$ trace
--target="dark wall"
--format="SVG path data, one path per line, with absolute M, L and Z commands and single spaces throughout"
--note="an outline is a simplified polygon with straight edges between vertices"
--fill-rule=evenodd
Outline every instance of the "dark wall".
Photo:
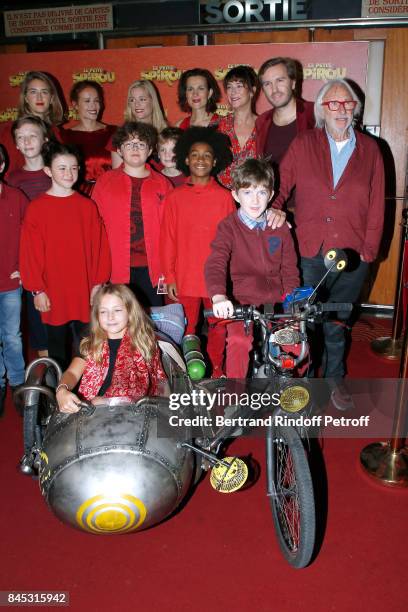
M 356 18 L 361 17 L 361 0 L 309 0 L 307 13 L 309 19 L 326 19 L 349 18 Z
M 197 0 L 171 0 L 164 2 L 139 2 L 136 4 L 119 4 L 114 7 L 114 22 L 116 27 L 123 28 L 142 27 L 140 26 L 153 27 L 180 25 L 187 25 L 199 23 L 199 8 Z

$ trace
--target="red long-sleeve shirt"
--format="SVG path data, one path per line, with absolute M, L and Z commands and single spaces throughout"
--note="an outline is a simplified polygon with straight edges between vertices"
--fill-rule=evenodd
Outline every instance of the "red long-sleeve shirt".
M 384 219 L 384 169 L 380 150 L 374 139 L 356 131 L 356 146 L 335 188 L 333 184 L 333 175 L 329 142 L 324 129 L 315 128 L 299 134 L 292 142 L 280 165 L 280 193 L 272 205 L 277 208 L 281 208 L 296 185 L 296 203 L 295 212 L 296 232 L 300 253 L 304 257 L 315 257 L 321 248 L 324 251 L 335 247 L 353 249 L 362 256 L 365 261 L 372 262 L 376 257 L 381 239 Z
M 274 230 L 267 226 L 264 230 L 248 228 L 240 219 L 237 212 L 231 214 L 219 224 L 216 236 L 211 245 L 211 252 L 205 264 L 205 277 L 209 296 L 227 295 L 227 281 L 229 272 L 233 285 L 232 290 L 233 297 L 241 304 L 254 304 L 259 305 L 267 303 L 273 303 L 281 301 L 283 295 L 290 292 L 299 285 L 299 275 L 297 265 L 297 258 L 292 238 L 286 224 Z
M 207 185 L 193 185 L 189 183 L 175 189 L 167 196 L 164 208 L 164 214 L 160 237 L 160 249 L 162 267 L 167 283 L 176 283 L 179 295 L 193 297 L 207 297 L 207 292 L 204 276 L 204 264 L 210 252 L 210 243 L 214 239 L 218 223 L 236 209 L 230 192 L 217 184 L 213 178 Z
M 0 186 L 0 291 L 11 291 L 19 288 L 19 279 L 10 279 L 10 274 L 19 270 L 19 245 L 21 228 L 24 215 L 29 202 L 27 198 L 20 190 L 1 183 Z
M 110 250 L 104 226 L 93 201 L 78 194 L 78 192 L 66 197 L 60 197 L 44 194 L 29 204 L 23 223 L 20 248 L 20 269 L 23 286 L 30 291 L 45 291 L 51 301 L 51 310 L 42 314 L 43 322 L 52 325 L 60 325 L 72 320 L 88 322 L 90 309 L 89 298 L 93 286 L 108 281 L 111 270 Z

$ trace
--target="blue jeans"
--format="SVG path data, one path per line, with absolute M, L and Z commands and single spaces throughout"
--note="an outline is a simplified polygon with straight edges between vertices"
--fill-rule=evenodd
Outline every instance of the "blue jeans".
M 324 349 L 316 344 L 316 329 L 312 333 L 312 355 L 312 371 L 317 361 L 316 356 L 322 356 L 322 373 L 324 377 L 338 379 L 344 376 L 345 370 L 346 333 L 349 328 L 350 313 L 345 312 L 331 313 L 330 319 L 325 320 L 322 325 Z M 325 302 L 348 302 L 355 303 L 359 297 L 368 269 L 368 264 L 356 257 L 354 263 L 349 257 L 349 267 L 343 272 L 330 272 L 325 281 L 318 291 L 318 300 Z M 301 267 L 304 285 L 316 286 L 327 271 L 324 265 L 323 256 L 320 254 L 312 258 L 301 258 Z
M 22 290 L 19 288 L 15 290 L 0 292 L 0 386 L 5 386 L 6 380 L 6 371 L 9 383 L 12 387 L 24 383 L 25 369 L 22 348 L 22 344 L 20 327 L 21 299 Z

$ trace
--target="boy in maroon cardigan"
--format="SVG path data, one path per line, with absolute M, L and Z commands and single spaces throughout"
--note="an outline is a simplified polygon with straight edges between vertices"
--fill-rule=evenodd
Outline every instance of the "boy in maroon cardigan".
M 283 297 L 299 285 L 299 278 L 295 248 L 287 224 L 275 229 L 267 226 L 266 209 L 273 195 L 274 177 L 272 169 L 265 161 L 248 159 L 233 171 L 233 196 L 240 206 L 239 210 L 230 214 L 218 226 L 216 237 L 211 246 L 211 252 L 205 264 L 205 276 L 208 293 L 212 301 L 214 315 L 219 318 L 227 318 L 233 314 L 233 304 L 227 295 L 227 288 L 228 271 L 232 282 L 232 300 L 242 304 L 262 304 L 282 301 Z M 249 354 L 252 347 L 252 334 L 246 335 L 242 322 L 232 322 L 227 325 L 226 373 L 228 378 L 245 378 L 248 370 Z

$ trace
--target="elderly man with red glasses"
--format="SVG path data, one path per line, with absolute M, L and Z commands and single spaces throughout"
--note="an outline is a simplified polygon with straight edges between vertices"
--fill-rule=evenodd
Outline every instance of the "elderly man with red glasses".
M 281 209 L 296 185 L 295 223 L 304 285 L 315 286 L 325 273 L 324 252 L 333 247 L 346 249 L 349 256 L 348 270 L 342 273 L 331 272 L 319 290 L 319 299 L 335 302 L 356 302 L 361 291 L 370 263 L 376 259 L 382 235 L 384 215 L 384 171 L 382 157 L 374 139 L 353 129 L 353 125 L 361 110 L 361 103 L 347 81 L 341 79 L 331 81 L 324 85 L 317 96 L 314 109 L 316 126 L 313 130 L 304 131 L 294 139 L 280 165 L 280 192 L 273 205 Z M 352 407 L 352 400 L 344 382 L 346 335 L 349 325 L 344 313 L 338 312 L 335 318 L 323 322 L 324 349 L 315 346 L 315 355 L 322 355 L 321 374 L 330 380 L 333 404 L 342 411 Z M 313 366 L 318 365 L 315 358 Z

